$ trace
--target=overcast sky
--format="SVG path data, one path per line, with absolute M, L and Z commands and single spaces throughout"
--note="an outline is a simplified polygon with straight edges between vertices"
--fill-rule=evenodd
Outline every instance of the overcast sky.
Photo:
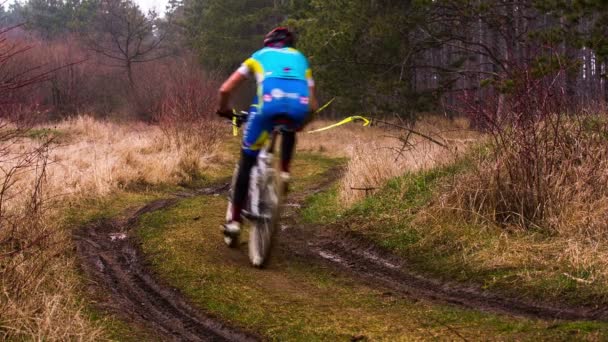
M 135 0 L 136 4 L 137 3 L 144 13 L 147 13 L 148 11 L 153 9 L 157 11 L 158 14 L 162 16 L 165 10 L 165 8 L 168 2 L 167 0 Z

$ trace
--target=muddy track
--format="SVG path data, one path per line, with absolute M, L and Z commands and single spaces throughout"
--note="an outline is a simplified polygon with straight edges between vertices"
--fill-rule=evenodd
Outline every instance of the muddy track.
M 146 266 L 131 232 L 139 217 L 143 214 L 167 208 L 185 198 L 202 195 L 216 195 L 227 191 L 227 185 L 194 192 L 176 194 L 176 198 L 152 202 L 122 220 L 103 220 L 89 224 L 75 233 L 75 240 L 82 267 L 92 281 L 93 293 L 103 292 L 110 295 L 100 301 L 104 306 L 138 324 L 144 326 L 167 339 L 193 341 L 253 341 L 261 338 L 229 326 L 213 316 L 204 314 L 189 304 L 178 291 L 155 279 L 153 272 Z M 595 320 L 608 321 L 608 309 L 604 306 L 590 307 L 570 307 L 561 303 L 530 302 L 489 292 L 475 286 L 442 282 L 419 274 L 409 268 L 405 260 L 376 246 L 364 238 L 348 233 L 338 233 L 327 227 L 312 227 L 298 224 L 298 211 L 306 196 L 321 191 L 331 185 L 339 175 L 339 168 L 328 171 L 323 183 L 313 189 L 290 196 L 277 247 L 282 256 L 298 258 L 307 262 L 320 263 L 360 280 L 372 286 L 386 288 L 388 294 L 414 299 L 421 299 L 484 311 L 549 320 Z
M 573 307 L 562 303 L 553 303 L 535 302 L 504 296 L 484 290 L 477 286 L 445 282 L 423 276 L 408 268 L 407 263 L 401 258 L 379 248 L 364 238 L 358 237 L 350 233 L 321 233 L 313 228 L 299 227 L 285 230 L 282 243 L 290 248 L 285 252 L 294 254 L 307 260 L 315 259 L 337 270 L 343 271 L 362 280 L 369 285 L 375 287 L 381 286 L 390 291 L 386 294 L 416 299 L 423 299 L 482 311 L 549 320 L 585 320 L 608 321 L 608 308 L 602 305 Z
M 285 254 L 302 258 L 307 261 L 315 260 L 352 276 L 363 280 L 372 287 L 380 285 L 398 295 L 416 299 L 421 299 L 489 312 L 549 320 L 585 320 L 608 321 L 608 307 L 604 305 L 588 306 L 572 306 L 565 303 L 550 303 L 539 301 L 533 302 L 486 291 L 478 286 L 458 283 L 443 282 L 420 274 L 409 268 L 404 259 L 380 248 L 365 238 L 350 232 L 342 232 L 334 227 L 312 227 L 299 224 L 297 209 L 286 212 L 284 228 L 279 237 L 279 246 Z M 331 169 L 320 186 L 307 193 L 315 193 L 327 188 L 339 177 L 340 169 Z M 293 208 L 300 208 L 305 196 L 297 194 L 291 198 Z
M 166 208 L 178 202 L 180 198 L 217 194 L 225 190 L 227 185 L 194 192 L 177 194 L 176 198 L 155 201 L 133 213 L 123 220 L 103 220 L 92 223 L 78 230 L 74 236 L 82 267 L 91 281 L 92 293 L 103 293 L 107 295 L 99 299 L 101 305 L 125 318 L 130 322 L 147 327 L 149 331 L 165 340 L 194 341 L 254 341 L 260 339 L 254 335 L 244 332 L 229 326 L 217 318 L 202 313 L 189 304 L 178 291 L 157 280 L 145 264 L 132 234 L 132 230 L 141 215 Z

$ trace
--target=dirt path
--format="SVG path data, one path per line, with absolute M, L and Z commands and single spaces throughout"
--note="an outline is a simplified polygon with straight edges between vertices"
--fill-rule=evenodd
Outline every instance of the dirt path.
M 107 295 L 100 299 L 102 305 L 136 324 L 147 327 L 149 331 L 165 340 L 196 341 L 256 341 L 258 337 L 231 327 L 221 321 L 194 308 L 182 297 L 178 291 L 162 284 L 145 265 L 132 235 L 132 229 L 141 215 L 166 208 L 178 202 L 180 197 L 190 197 L 198 195 L 212 195 L 225 191 L 226 185 L 193 193 L 178 194 L 176 198 L 152 202 L 134 213 L 124 220 L 104 220 L 87 225 L 75 233 L 76 246 L 84 271 L 92 281 L 93 293 L 103 293 Z
M 441 282 L 434 279 L 425 277 L 408 268 L 404 260 L 376 246 L 362 238 L 351 235 L 322 232 L 312 227 L 287 228 L 283 233 L 280 243 L 287 247 L 284 252 L 294 254 L 307 260 L 315 259 L 339 270 L 344 271 L 374 287 L 382 286 L 389 290 L 389 294 L 405 296 L 410 298 L 421 299 L 484 311 L 549 320 L 589 320 L 608 321 L 608 310 L 605 306 L 571 307 L 561 303 L 530 302 L 515 298 L 510 298 L 486 291 L 478 287 L 452 283 Z
M 363 237 L 348 233 L 335 232 L 331 227 L 315 227 L 299 224 L 298 211 L 306 196 L 326 189 L 339 177 L 340 169 L 327 170 L 325 181 L 315 189 L 307 191 L 306 195 L 298 194 L 292 195 L 290 208 L 297 208 L 287 212 L 284 225 L 278 241 L 284 253 L 327 264 L 338 270 L 348 272 L 351 276 L 359 278 L 374 287 L 380 285 L 399 295 L 415 298 L 419 298 L 483 311 L 550 320 L 585 320 L 608 321 L 608 307 L 599 305 L 573 307 L 563 303 L 531 302 L 486 291 L 478 287 L 440 281 L 423 276 L 408 268 L 407 262 L 401 258 L 378 247 Z
M 180 199 L 194 196 L 215 195 L 226 191 L 226 185 L 190 193 L 177 194 L 175 198 L 152 202 L 123 220 L 106 220 L 86 225 L 75 234 L 77 249 L 84 270 L 94 282 L 91 286 L 110 295 L 101 302 L 106 306 L 168 339 L 193 341 L 222 340 L 242 341 L 259 340 L 257 336 L 228 326 L 220 320 L 202 313 L 188 304 L 178 291 L 162 284 L 146 266 L 131 231 L 141 215 L 166 208 L 177 203 Z M 291 196 L 291 202 L 276 246 L 284 256 L 301 258 L 316 263 L 323 263 L 375 287 L 383 287 L 388 290 L 387 294 L 431 301 L 485 311 L 550 320 L 597 320 L 608 321 L 608 307 L 569 307 L 565 305 L 525 301 L 485 291 L 477 287 L 441 282 L 423 276 L 408 268 L 404 260 L 374 245 L 363 238 L 344 233 L 337 233 L 327 228 L 298 225 L 298 209 L 307 195 L 327 187 L 340 174 L 335 170 L 330 170 L 326 179 L 320 187 Z

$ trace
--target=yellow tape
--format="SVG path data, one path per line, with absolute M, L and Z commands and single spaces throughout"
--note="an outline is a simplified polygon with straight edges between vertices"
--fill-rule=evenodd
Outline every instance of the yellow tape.
M 363 126 L 368 126 L 371 124 L 371 120 L 361 116 L 351 116 L 335 124 L 325 127 L 311 131 L 306 132 L 309 133 L 314 133 L 332 129 L 350 122 L 360 120 L 364 122 Z
M 335 99 L 335 97 L 333 98 L 320 108 L 316 111 L 315 110 L 314 114 L 317 114 L 327 108 Z
M 233 136 L 238 136 L 237 118 L 236 116 L 233 116 L 232 121 L 232 126 Z

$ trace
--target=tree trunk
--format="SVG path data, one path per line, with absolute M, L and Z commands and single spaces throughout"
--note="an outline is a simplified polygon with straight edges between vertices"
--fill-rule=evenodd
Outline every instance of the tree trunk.
M 604 98 L 605 103 L 608 104 L 608 78 L 606 77 L 608 66 L 608 59 L 605 59 L 603 63 L 602 70 L 603 71 L 601 75 L 602 80 L 603 84 L 603 88 Z

